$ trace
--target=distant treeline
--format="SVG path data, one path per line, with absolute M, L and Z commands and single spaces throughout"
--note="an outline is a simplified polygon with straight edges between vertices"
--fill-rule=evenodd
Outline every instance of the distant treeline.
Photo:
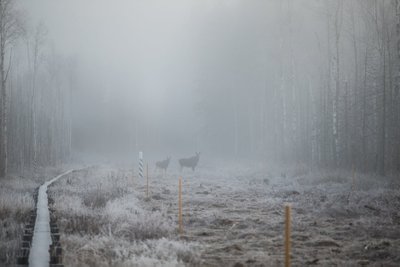
M 193 78 L 190 83 L 197 89 L 199 120 L 191 125 L 198 125 L 200 132 L 191 138 L 195 144 L 191 145 L 205 154 L 213 152 L 238 157 L 255 157 L 289 163 L 300 163 L 323 168 L 341 168 L 383 174 L 400 171 L 400 0 L 316 0 L 236 1 L 232 3 L 216 0 L 214 4 L 195 2 L 202 7 L 191 10 L 190 23 L 190 37 L 182 44 L 189 53 L 186 62 Z M 128 97 L 121 97 L 127 104 L 115 96 L 113 85 L 106 89 L 111 93 L 106 102 L 98 91 L 89 92 L 84 106 L 87 111 L 72 115 L 75 102 L 81 97 L 84 89 L 78 90 L 77 79 L 78 73 L 75 61 L 59 55 L 47 39 L 46 27 L 41 23 L 32 28 L 19 10 L 15 8 L 13 0 L 0 0 L 0 100 L 0 177 L 5 175 L 8 169 L 17 170 L 41 165 L 58 164 L 69 158 L 73 148 L 83 149 L 90 144 L 114 148 L 117 144 L 131 151 L 147 146 L 156 149 L 166 142 L 171 151 L 181 142 L 176 136 L 162 135 L 164 124 L 150 121 L 144 112 L 136 112 Z M 123 114 L 111 111 L 124 105 L 130 108 Z M 187 125 L 172 125 L 177 120 L 171 116 L 171 127 L 184 130 Z M 141 96 L 137 95 L 133 102 L 140 103 Z M 80 120 L 78 116 L 86 116 L 86 120 Z M 90 103 L 96 103 L 92 110 Z
M 383 174 L 400 170 L 400 12 L 399 1 L 369 0 L 347 0 L 301 1 L 286 0 L 277 2 L 279 7 L 274 33 L 265 32 L 253 26 L 257 24 L 271 25 L 265 8 L 261 5 L 256 12 L 252 9 L 254 23 L 245 17 L 247 11 L 244 3 L 241 10 L 228 10 L 225 17 L 218 17 L 219 24 L 213 26 L 210 41 L 223 35 L 227 45 L 216 49 L 215 55 L 226 56 L 230 64 L 204 57 L 198 61 L 213 70 L 218 69 L 219 73 L 212 78 L 199 78 L 203 85 L 198 87 L 210 89 L 199 93 L 203 96 L 200 106 L 205 118 L 203 133 L 206 142 L 210 142 L 216 150 L 230 152 L 237 156 L 250 155 L 259 155 L 280 161 L 300 163 L 327 168 L 344 168 Z M 260 77 L 264 77 L 264 83 L 260 82 Z M 226 77 L 221 80 L 217 75 Z M 233 43 L 228 40 L 240 40 Z
M 26 14 L 15 6 L 15 0 L 0 0 L 0 53 L 1 103 L 0 123 L 1 127 L 0 136 L 0 178 L 12 171 L 39 166 L 55 165 L 69 158 L 71 146 L 71 102 L 71 91 L 74 81 L 74 62 L 58 55 L 55 49 L 47 39 L 47 29 L 41 22 L 32 28 L 26 19 Z

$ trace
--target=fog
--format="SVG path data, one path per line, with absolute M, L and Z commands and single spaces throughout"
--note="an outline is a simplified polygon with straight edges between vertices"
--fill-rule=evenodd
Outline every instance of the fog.
M 385 169 L 398 170 L 400 143 L 398 136 L 399 118 L 397 106 L 399 88 L 395 81 L 398 67 L 396 41 L 396 15 L 392 3 L 368 1 L 267 0 L 261 1 L 120 1 L 113 3 L 106 1 L 33 1 L 19 0 L 15 8 L 22 14 L 23 31 L 6 51 L 14 61 L 8 86 L 19 88 L 12 101 L 22 101 L 23 105 L 10 105 L 16 109 L 25 105 L 24 111 L 15 111 L 15 122 L 20 114 L 33 114 L 27 125 L 34 137 L 26 136 L 15 138 L 16 145 L 22 137 L 29 145 L 24 148 L 29 155 L 24 160 L 11 151 L 19 161 L 26 161 L 40 153 L 35 146 L 42 146 L 56 155 L 68 148 L 63 157 L 75 153 L 125 155 L 129 157 L 141 150 L 162 158 L 168 155 L 192 155 L 197 151 L 213 156 L 241 159 L 249 158 L 288 163 L 303 163 L 309 166 L 328 168 L 349 168 L 356 165 L 358 169 L 385 173 Z M 58 118 L 52 118 L 51 111 L 59 111 Z M 17 94 L 32 95 L 31 100 Z M 65 144 L 65 149 L 54 144 Z
M 386 266 L 400 266 L 400 5 L 400 0 L 36 0 L 0 0 L 0 226 L 0 266 L 142 266 L 292 266 Z
M 196 101 L 196 86 L 194 82 L 193 62 L 196 51 L 190 48 L 193 43 L 192 37 L 193 23 L 189 23 L 193 5 L 184 1 L 168 4 L 161 1 L 144 3 L 131 1 L 123 1 L 112 4 L 107 1 L 89 2 L 75 1 L 60 4 L 49 0 L 32 3 L 26 3 L 36 20 L 42 21 L 48 26 L 52 41 L 58 49 L 67 55 L 73 55 L 79 63 L 79 88 L 74 90 L 75 109 L 74 119 L 77 128 L 101 122 L 113 124 L 100 126 L 87 133 L 91 138 L 110 127 L 115 135 L 124 134 L 122 139 L 106 141 L 113 142 L 121 141 L 126 144 L 131 145 L 129 137 L 135 139 L 135 146 L 147 146 L 146 140 L 151 136 L 151 142 L 157 142 L 162 148 L 164 143 L 173 141 L 178 147 L 189 146 L 190 150 L 194 150 L 193 138 L 199 127 L 194 108 Z M 112 122 L 105 119 L 104 108 L 109 109 L 107 113 Z M 170 138 L 180 140 L 180 144 L 173 140 Z M 136 138 L 135 133 L 141 136 Z
M 218 109 L 213 111 L 207 109 L 204 99 L 210 97 L 221 104 L 221 109 L 230 102 L 233 94 L 246 96 L 250 91 L 263 91 L 267 87 L 275 87 L 281 58 L 276 52 L 282 44 L 281 38 L 283 5 L 280 1 L 253 1 L 248 3 L 241 1 L 120 1 L 113 3 L 106 1 L 70 1 L 66 2 L 48 1 L 21 1 L 22 6 L 29 11 L 29 23 L 34 25 L 40 21 L 47 26 L 49 44 L 53 45 L 61 55 L 73 57 L 76 62 L 77 88 L 73 88 L 74 129 L 79 132 L 85 128 L 85 133 L 76 136 L 76 141 L 87 144 L 89 140 L 100 138 L 100 142 L 137 150 L 154 149 L 170 154 L 178 150 L 189 154 L 195 151 L 231 153 L 230 144 L 223 144 L 233 135 L 228 133 L 231 127 L 224 117 L 214 125 L 219 133 L 209 140 L 204 133 L 204 113 L 212 112 L 214 116 L 218 116 Z M 300 8 L 296 17 L 302 25 L 296 25 L 301 32 L 294 29 L 302 38 L 301 43 L 296 42 L 297 49 L 306 58 L 313 49 L 312 42 L 307 42 L 309 35 L 313 36 L 313 19 L 318 18 L 314 11 L 309 9 L 308 3 L 318 6 L 318 2 L 296 3 Z M 104 140 L 99 135 L 108 131 L 109 136 Z M 213 146 L 219 143 L 225 145 L 213 151 Z M 241 139 L 242 144 L 249 142 Z

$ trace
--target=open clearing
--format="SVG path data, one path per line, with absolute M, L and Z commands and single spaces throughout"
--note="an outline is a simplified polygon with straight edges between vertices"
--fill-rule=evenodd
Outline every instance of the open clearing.
M 299 167 L 281 172 L 259 164 L 233 164 L 221 163 L 217 164 L 204 163 L 196 172 L 186 170 L 181 173 L 173 169 L 164 177 L 160 174 L 150 173 L 150 198 L 146 199 L 146 181 L 132 176 L 132 171 L 119 166 L 99 166 L 73 174 L 54 183 L 48 191 L 54 200 L 53 207 L 58 218 L 64 255 L 63 263 L 67 266 L 278 266 L 283 266 L 283 255 L 284 203 L 292 203 L 292 265 L 297 266 L 311 265 L 330 266 L 398 266 L 400 262 L 400 196 L 399 183 L 389 180 L 379 181 L 378 177 L 365 177 L 355 176 L 353 192 L 352 187 L 353 181 L 351 173 L 311 173 Z M 183 206 L 184 234 L 180 238 L 177 231 L 178 176 L 183 175 Z

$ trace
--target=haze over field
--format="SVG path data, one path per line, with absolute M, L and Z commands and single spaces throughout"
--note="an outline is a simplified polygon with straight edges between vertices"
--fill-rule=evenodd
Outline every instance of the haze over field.
M 0 226 L 0 265 L 27 264 L 30 251 L 57 251 L 64 253 L 44 262 L 69 266 L 99 266 L 100 262 L 116 266 L 282 266 L 283 205 L 289 201 L 293 209 L 293 265 L 315 265 L 399 266 L 400 170 L 400 0 L 67 0 L 0 0 Z M 177 178 L 183 176 L 184 217 L 185 234 L 177 232 Z M 35 241 L 36 220 L 46 229 L 40 247 Z
M 395 81 L 398 71 L 395 4 L 389 1 L 316 1 L 312 0 L 292 1 L 120 1 L 111 4 L 107 1 L 76 1 L 60 2 L 43 0 L 38 2 L 22 1 L 17 2 L 26 11 L 29 30 L 34 31 L 35 25 L 41 21 L 48 30 L 41 54 L 55 53 L 70 63 L 70 81 L 72 120 L 72 146 L 78 150 L 105 151 L 122 149 L 126 152 L 149 150 L 163 154 L 172 152 L 191 153 L 198 150 L 222 156 L 257 157 L 294 162 L 301 161 L 309 165 L 348 168 L 355 164 L 358 169 L 385 173 L 385 169 L 399 169 L 399 118 L 397 105 L 399 89 Z M 38 65 L 39 70 L 45 68 L 43 63 Z
M 281 81 L 282 62 L 286 56 L 276 53 L 289 46 L 287 19 L 289 15 L 297 20 L 290 27 L 296 41 L 293 54 L 299 61 L 299 77 L 311 67 L 309 62 L 318 59 L 315 31 L 325 32 L 317 21 L 323 21 L 324 16 L 317 13 L 324 8 L 321 3 L 310 1 L 295 2 L 295 8 L 279 1 L 255 1 L 248 3 L 237 1 L 148 1 L 144 2 L 126 1 L 111 4 L 107 1 L 71 1 L 65 2 L 43 1 L 37 2 L 21 1 L 21 5 L 29 11 L 30 23 L 44 22 L 48 30 L 48 46 L 53 46 L 59 54 L 72 58 L 76 75 L 76 88 L 72 89 L 73 95 L 74 125 L 77 132 L 87 129 L 86 135 L 77 136 L 77 144 L 82 137 L 86 141 L 104 133 L 111 126 L 115 135 L 123 135 L 122 139 L 114 136 L 104 137 L 108 142 L 121 142 L 132 151 L 132 143 L 143 148 L 155 143 L 158 149 L 165 147 L 170 150 L 182 150 L 187 153 L 197 149 L 224 154 L 233 154 L 234 138 L 238 138 L 243 151 L 250 145 L 247 121 L 250 114 L 246 114 L 244 118 L 238 118 L 237 127 L 241 128 L 235 137 L 232 106 L 236 107 L 238 113 L 251 113 L 257 123 L 266 115 L 265 104 L 257 103 L 250 112 L 249 106 L 277 86 Z M 254 147 L 245 154 L 249 156 L 255 152 Z M 275 133 L 271 131 L 264 134 L 271 136 Z M 208 117 L 218 118 L 217 123 Z M 307 60 L 309 66 L 301 66 Z

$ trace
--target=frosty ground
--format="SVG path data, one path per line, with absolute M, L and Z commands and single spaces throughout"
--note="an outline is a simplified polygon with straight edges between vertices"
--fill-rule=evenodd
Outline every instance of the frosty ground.
M 61 172 L 63 168 L 68 168 L 66 166 L 55 168 L 38 168 L 34 171 L 26 171 L 16 174 L 11 174 L 2 180 L 0 186 L 0 266 L 14 266 L 17 257 L 21 246 L 21 241 L 24 231 L 24 226 L 29 220 L 29 212 L 33 210 L 35 206 L 33 194 L 36 188 L 47 180 L 51 179 Z
M 150 167 L 149 198 L 146 198 L 146 181 L 132 175 L 132 169 L 121 165 L 107 165 L 96 166 L 68 175 L 50 186 L 49 192 L 61 232 L 61 241 L 64 251 L 64 265 L 70 266 L 283 266 L 283 252 L 284 204 L 290 203 L 293 211 L 292 226 L 292 262 L 294 266 L 314 265 L 327 266 L 398 266 L 400 262 L 400 187 L 398 179 L 354 175 L 350 172 L 319 173 L 301 166 L 289 167 L 250 162 L 203 161 L 195 172 L 186 169 L 181 173 L 173 163 L 165 177 Z M 183 178 L 183 203 L 184 234 L 179 236 L 177 230 L 178 178 L 181 174 Z M 26 213 L 33 207 L 26 193 L 37 185 L 33 181 L 18 200 Z M 6 187 L 2 187 L 3 192 L 20 191 L 18 178 L 14 183 L 10 180 Z M 19 222 L 13 229 L 22 233 L 22 221 L 18 221 L 19 211 L 10 211 L 9 215 Z M 13 209 L 12 203 L 5 201 L 2 191 L 2 210 Z M 10 247 L 5 257 L 2 251 L 2 262 L 13 255 Z M 6 224 L 8 219 L 2 216 L 2 224 Z M 13 241 L 13 247 L 17 247 L 17 241 Z M 2 230 L 2 239 L 7 234 Z

